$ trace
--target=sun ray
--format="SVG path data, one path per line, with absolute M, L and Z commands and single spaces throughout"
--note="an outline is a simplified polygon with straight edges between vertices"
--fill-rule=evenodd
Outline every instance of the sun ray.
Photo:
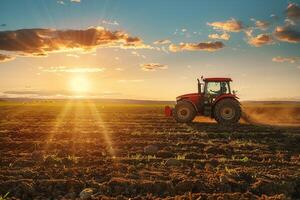
M 61 112 L 58 114 L 55 120 L 53 128 L 49 131 L 49 134 L 46 140 L 45 146 L 44 149 L 46 154 L 49 149 L 49 143 L 53 142 L 54 137 L 58 132 L 60 130 L 64 128 L 63 126 L 65 122 L 66 117 L 70 112 L 70 111 L 73 107 L 74 106 L 72 101 L 70 100 L 64 104 L 64 105 Z
M 110 135 L 110 131 L 104 124 L 104 122 L 95 104 L 96 103 L 90 102 L 88 104 L 88 108 L 90 109 L 92 117 L 95 121 L 97 128 L 101 130 L 101 132 L 103 135 L 106 145 L 107 145 L 110 156 L 114 159 L 116 158 L 116 156 L 113 143 L 111 139 L 109 133 Z
M 86 143 L 88 143 L 90 139 L 89 135 L 87 135 L 85 131 L 84 131 L 86 127 L 86 124 L 84 124 L 83 120 L 85 120 L 85 107 L 84 102 L 80 101 L 76 102 L 74 115 L 73 124 L 74 124 L 72 133 L 71 134 L 71 141 L 79 143 L 76 145 L 86 145 Z M 72 147 L 71 153 L 74 155 L 75 155 L 76 151 L 74 144 Z M 79 146 L 78 147 L 79 149 Z

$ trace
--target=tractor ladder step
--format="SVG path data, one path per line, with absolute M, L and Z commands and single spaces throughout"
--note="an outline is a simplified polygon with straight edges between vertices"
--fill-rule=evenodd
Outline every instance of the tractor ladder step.
M 204 116 L 211 116 L 212 110 L 212 106 L 208 105 L 204 106 L 203 112 Z

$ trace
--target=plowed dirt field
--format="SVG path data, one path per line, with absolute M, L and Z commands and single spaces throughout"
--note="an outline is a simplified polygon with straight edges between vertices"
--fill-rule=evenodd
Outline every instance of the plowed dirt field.
M 300 199 L 300 128 L 296 126 L 292 127 L 257 125 L 242 123 L 235 127 L 223 128 L 212 122 L 201 122 L 197 120 L 190 124 L 184 124 L 176 123 L 173 119 L 164 117 L 162 105 L 110 105 L 87 102 L 69 101 L 71 102 L 35 103 L 2 103 L 0 107 L 0 195 L 4 196 L 8 192 L 8 199 L 123 199 L 152 199 L 156 198 L 181 199 Z

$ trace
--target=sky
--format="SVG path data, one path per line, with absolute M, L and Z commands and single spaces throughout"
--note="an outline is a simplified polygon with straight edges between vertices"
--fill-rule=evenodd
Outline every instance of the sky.
M 23 1 L 12 0 L 1 0 L 0 5 L 0 97 L 64 98 L 69 97 L 174 100 L 176 96 L 197 91 L 197 77 L 229 77 L 233 79 L 232 86 L 242 100 L 275 100 L 300 99 L 300 1 L 275 0 L 233 0 L 229 1 L 209 0 L 180 0 L 154 0 L 150 1 L 130 0 L 30 0 Z

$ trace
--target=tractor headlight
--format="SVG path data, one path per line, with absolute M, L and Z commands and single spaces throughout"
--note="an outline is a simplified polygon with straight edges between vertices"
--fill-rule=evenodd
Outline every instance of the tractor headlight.
M 181 100 L 181 97 L 176 97 L 176 101 L 177 101 Z

